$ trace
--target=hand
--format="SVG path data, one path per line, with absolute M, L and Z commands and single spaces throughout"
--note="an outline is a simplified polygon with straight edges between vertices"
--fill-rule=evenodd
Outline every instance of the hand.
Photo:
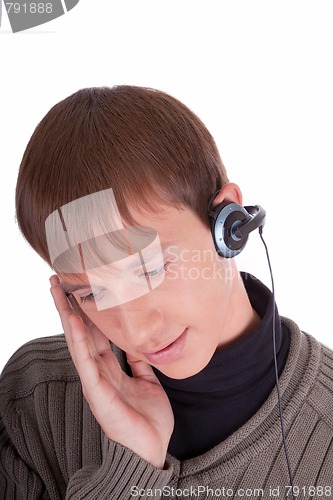
M 57 276 L 52 276 L 50 280 L 52 295 L 57 309 L 59 313 L 70 353 L 80 378 L 84 395 L 92 412 L 108 438 L 121 444 L 133 451 L 155 467 L 163 468 L 167 450 L 174 423 L 173 413 L 167 396 L 149 364 L 128 355 L 127 359 L 131 367 L 133 378 L 124 373 L 111 349 L 109 340 L 89 319 L 79 307 L 74 297 L 68 298 L 62 289 Z

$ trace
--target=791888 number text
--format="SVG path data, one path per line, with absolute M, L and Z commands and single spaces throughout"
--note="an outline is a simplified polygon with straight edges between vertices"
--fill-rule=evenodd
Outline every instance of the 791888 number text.
M 11 12 L 17 14 L 43 14 L 47 13 L 48 14 L 52 13 L 52 3 L 48 2 L 49 3 L 25 3 L 21 4 L 16 2 L 14 3 L 9 3 L 5 3 L 8 14 Z

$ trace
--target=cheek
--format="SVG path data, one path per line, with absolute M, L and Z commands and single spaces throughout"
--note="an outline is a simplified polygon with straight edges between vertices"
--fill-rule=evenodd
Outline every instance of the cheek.
M 209 297 L 217 293 L 221 295 L 221 298 L 229 294 L 231 291 L 234 274 L 233 264 L 230 259 L 219 260 L 214 258 L 210 261 L 208 258 L 199 262 L 190 262 L 184 263 L 180 266 L 174 268 L 173 276 L 175 288 L 191 295 L 197 302 L 206 296 Z
M 120 330 L 120 322 L 117 318 L 117 316 L 109 310 L 102 310 L 104 311 L 85 312 L 89 318 L 96 326 L 108 339 L 117 344 L 116 339 L 118 338 Z
M 202 325 L 212 325 L 217 317 L 219 321 L 227 315 L 232 294 L 235 271 L 233 263 L 229 260 L 225 260 L 216 262 L 202 262 L 198 264 L 192 264 L 184 269 L 184 277 L 177 282 L 178 291 L 174 290 L 174 297 L 178 295 L 177 304 L 178 309 L 181 308 L 187 313 L 188 321 Z

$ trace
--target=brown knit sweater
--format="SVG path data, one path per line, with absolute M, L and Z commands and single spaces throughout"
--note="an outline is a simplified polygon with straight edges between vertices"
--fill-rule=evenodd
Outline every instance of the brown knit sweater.
M 83 398 L 79 379 L 72 362 L 63 336 L 54 336 L 30 342 L 17 351 L 3 371 L 0 388 L 0 499 L 96 499 L 125 500 L 133 498 L 169 498 L 178 499 L 199 498 L 292 498 L 282 442 L 275 388 L 265 403 L 249 421 L 223 442 L 205 454 L 182 462 L 168 455 L 164 470 L 156 469 L 128 449 L 107 439 L 96 422 Z M 333 352 L 310 336 L 301 332 L 291 320 L 282 319 L 291 332 L 290 353 L 280 381 L 287 441 L 297 498 L 333 498 Z M 114 348 L 120 362 L 125 363 L 121 352 Z

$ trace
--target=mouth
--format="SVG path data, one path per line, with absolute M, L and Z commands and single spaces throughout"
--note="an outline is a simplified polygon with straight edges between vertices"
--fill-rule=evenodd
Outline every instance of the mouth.
M 145 357 L 146 357 L 150 364 L 156 365 L 174 361 L 180 356 L 185 346 L 187 334 L 187 327 L 180 336 L 172 342 L 165 347 L 161 349 L 154 352 L 148 353 L 143 353 Z

